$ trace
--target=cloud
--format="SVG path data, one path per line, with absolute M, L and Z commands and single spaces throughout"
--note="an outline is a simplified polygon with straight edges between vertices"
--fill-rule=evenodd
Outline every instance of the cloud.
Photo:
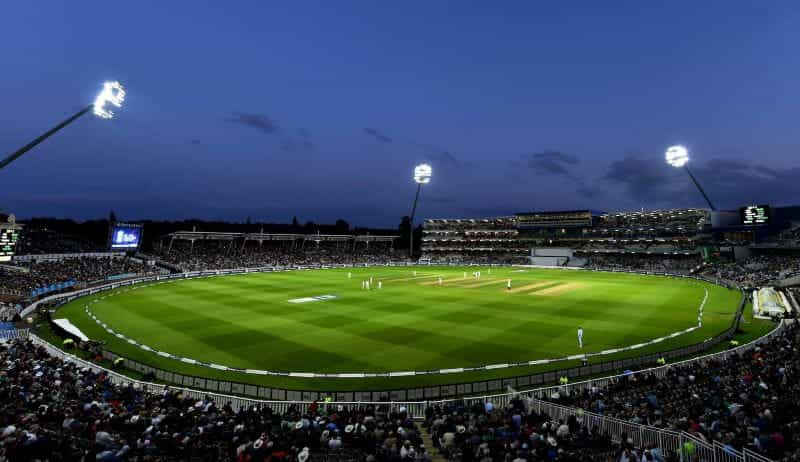
M 536 173 L 546 173 L 558 175 L 570 176 L 570 170 L 580 162 L 578 158 L 572 155 L 557 151 L 546 151 L 533 154 L 527 158 L 527 165 Z
M 383 143 L 388 143 L 386 144 L 392 143 L 392 139 L 373 128 L 363 128 L 364 132 L 368 135 Z
M 636 156 L 628 156 L 620 160 L 612 161 L 603 179 L 623 187 L 635 198 L 653 201 L 663 201 L 675 196 L 674 186 L 672 181 L 674 177 L 673 171 L 662 163 Z
M 763 164 L 740 161 L 732 161 L 724 159 L 713 159 L 693 170 L 693 172 L 718 207 L 733 208 L 753 203 L 786 204 L 800 195 L 800 184 L 797 180 L 800 176 L 800 167 L 777 169 Z M 689 189 L 695 187 L 689 183 Z
M 762 164 L 735 159 L 721 158 L 713 158 L 704 163 L 698 163 L 692 167 L 692 172 L 706 191 L 716 206 L 721 209 L 732 209 L 751 203 L 785 204 L 800 195 L 800 167 L 778 169 Z M 705 206 L 705 202 L 693 183 L 682 170 L 668 167 L 662 163 L 635 156 L 628 156 L 610 164 L 603 180 L 623 187 L 635 201 L 679 207 L 694 205 Z
M 445 151 L 436 151 L 434 152 L 429 152 L 424 155 L 425 159 L 429 161 L 435 166 L 448 167 L 456 168 L 461 166 L 459 160 L 453 155 L 449 152 Z
M 268 115 L 253 113 L 233 112 L 231 117 L 225 119 L 226 121 L 254 128 L 266 134 L 272 134 L 278 131 L 278 127 Z
M 311 150 L 315 148 L 315 146 L 308 131 L 304 129 L 299 129 L 297 132 L 297 136 L 286 136 L 281 140 L 282 150 L 289 152 L 294 152 L 298 150 Z

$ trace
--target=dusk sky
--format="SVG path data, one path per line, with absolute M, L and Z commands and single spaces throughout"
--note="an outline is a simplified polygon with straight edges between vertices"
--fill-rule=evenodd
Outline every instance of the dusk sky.
M 3 157 L 92 101 L 104 80 L 121 80 L 129 98 L 110 122 L 87 115 L 0 172 L 0 209 L 20 216 L 103 217 L 113 208 L 122 220 L 191 218 L 287 222 L 296 214 L 301 221 L 331 222 L 341 217 L 354 224 L 393 227 L 410 211 L 415 186 L 410 178 L 415 164 L 426 160 L 434 166 L 434 180 L 423 188 L 418 218 L 504 215 L 521 211 L 570 209 L 619 210 L 705 206 L 686 174 L 663 163 L 665 147 L 684 143 L 692 153 L 691 167 L 719 208 L 733 208 L 749 203 L 800 204 L 800 1 L 380 2 L 109 2 L 8 0 L 0 13 L 0 103 L 0 153 Z

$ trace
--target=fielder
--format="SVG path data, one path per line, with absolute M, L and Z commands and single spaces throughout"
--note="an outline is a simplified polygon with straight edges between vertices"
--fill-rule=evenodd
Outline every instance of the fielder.
M 382 289 L 382 281 L 379 280 L 378 282 L 378 286 L 377 287 L 379 290 Z
M 507 290 L 511 290 L 512 286 L 512 284 L 511 279 L 508 279 L 507 282 Z
M 583 348 L 583 333 L 584 335 L 583 328 L 581 327 L 579 327 L 577 331 L 577 335 L 578 343 L 580 348 Z

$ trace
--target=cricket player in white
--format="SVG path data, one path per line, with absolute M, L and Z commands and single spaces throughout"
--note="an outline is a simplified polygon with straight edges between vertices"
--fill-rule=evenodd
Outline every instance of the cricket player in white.
M 579 327 L 577 331 L 577 335 L 578 343 L 580 348 L 583 348 L 583 328 L 581 327 Z
M 507 290 L 510 290 L 512 287 L 511 279 L 508 279 L 507 282 Z
M 348 272 L 347 276 L 349 280 L 352 276 L 352 273 L 350 272 Z
M 378 289 L 382 289 L 382 281 L 379 280 L 378 283 L 377 289 L 378 287 Z
M 442 277 L 439 277 L 438 280 L 438 284 L 441 285 L 442 283 Z

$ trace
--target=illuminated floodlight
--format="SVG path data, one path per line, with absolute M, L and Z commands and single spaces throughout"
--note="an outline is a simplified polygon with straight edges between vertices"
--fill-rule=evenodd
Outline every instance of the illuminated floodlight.
M 427 164 L 420 164 L 415 167 L 413 177 L 415 182 L 419 184 L 427 184 L 430 182 L 432 175 L 432 167 Z
M 108 108 L 109 104 L 120 109 L 125 98 L 125 91 L 121 84 L 117 81 L 104 82 L 102 91 L 98 95 L 93 105 L 93 111 L 96 116 L 106 119 L 110 119 L 114 117 L 114 112 Z
M 668 148 L 665 155 L 666 162 L 670 165 L 674 167 L 683 167 L 688 163 L 689 159 L 688 150 L 684 146 L 680 145 L 676 145 Z

